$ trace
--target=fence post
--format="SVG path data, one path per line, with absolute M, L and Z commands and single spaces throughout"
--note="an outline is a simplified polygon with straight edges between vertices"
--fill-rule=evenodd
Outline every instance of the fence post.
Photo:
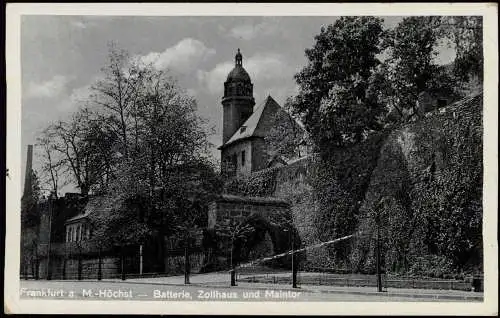
M 125 280 L 124 262 L 124 248 L 122 244 L 121 249 L 121 253 L 120 251 L 121 258 L 120 256 L 121 260 L 121 280 Z
M 35 279 L 38 280 L 39 280 L 39 262 L 38 255 L 34 263 L 34 269 Z
M 143 245 L 141 244 L 139 248 L 139 252 L 140 256 L 139 271 L 140 276 L 142 276 L 143 272 Z
M 184 274 L 185 274 L 184 284 L 190 284 L 189 276 L 190 272 L 189 252 L 188 247 L 189 241 L 188 243 L 187 241 L 185 246 L 184 253 L 184 260 L 185 258 L 184 267 Z
M 292 277 L 292 288 L 296 288 L 296 271 L 294 261 L 295 261 L 294 244 L 294 232 L 292 231 L 292 227 L 288 230 L 289 242 L 291 241 L 291 257 Z
M 99 247 L 98 258 L 98 280 L 100 281 L 102 278 L 102 259 L 101 250 L 101 246 Z
M 78 261 L 77 270 L 78 280 L 82 280 L 82 255 L 81 251 L 79 251 L 78 256 Z
M 67 259 L 66 254 L 64 254 L 63 259 L 62 277 L 63 280 L 67 279 L 66 278 L 66 261 Z

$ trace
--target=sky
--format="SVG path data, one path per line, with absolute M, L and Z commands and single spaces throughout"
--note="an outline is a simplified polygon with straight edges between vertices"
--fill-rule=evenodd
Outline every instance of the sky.
M 189 17 L 49 16 L 22 16 L 21 23 L 21 81 L 22 123 L 21 132 L 23 172 L 24 177 L 27 144 L 34 144 L 39 133 L 52 122 L 67 117 L 79 107 L 79 102 L 85 99 L 89 87 L 101 73 L 100 69 L 107 64 L 108 45 L 111 41 L 134 57 L 140 57 L 153 63 L 156 68 L 168 70 L 177 80 L 179 85 L 197 100 L 199 115 L 208 120 L 210 126 L 215 127 L 215 134 L 210 137 L 210 142 L 214 145 L 212 153 L 216 161 L 221 157 L 216 148 L 221 143 L 222 104 L 223 84 L 234 63 L 234 55 L 239 47 L 243 55 L 243 65 L 249 74 L 254 85 L 254 95 L 257 106 L 269 94 L 282 105 L 287 97 L 295 94 L 298 88 L 292 76 L 308 64 L 303 50 L 314 45 L 314 36 L 320 32 L 321 27 L 333 23 L 337 17 L 250 17 L 246 16 L 228 17 Z M 443 47 L 439 56 L 440 64 L 450 62 L 454 54 L 451 49 Z M 385 27 L 394 27 L 403 17 L 384 17 Z M 35 144 L 34 155 L 34 170 L 40 167 Z M 67 186 L 62 192 L 76 190 Z

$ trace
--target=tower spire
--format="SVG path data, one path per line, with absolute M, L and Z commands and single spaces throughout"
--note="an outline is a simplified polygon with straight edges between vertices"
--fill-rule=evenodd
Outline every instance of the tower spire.
M 242 66 L 242 55 L 239 48 L 237 49 L 237 53 L 235 57 L 235 65 L 237 66 L 239 66 L 237 65 Z

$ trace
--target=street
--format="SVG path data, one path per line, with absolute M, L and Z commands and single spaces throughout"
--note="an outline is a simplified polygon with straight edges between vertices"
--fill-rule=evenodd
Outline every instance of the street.
M 24 299 L 77 299 L 100 300 L 130 300 L 187 301 L 315 301 L 334 301 L 393 302 L 416 301 L 409 297 L 398 297 L 341 293 L 332 293 L 316 292 L 309 289 L 305 291 L 299 288 L 295 290 L 273 286 L 266 288 L 259 288 L 254 285 L 241 283 L 235 287 L 224 286 L 182 285 L 171 285 L 148 283 L 109 281 L 50 281 L 20 280 L 20 297 Z M 417 301 L 454 301 L 443 299 L 420 299 Z

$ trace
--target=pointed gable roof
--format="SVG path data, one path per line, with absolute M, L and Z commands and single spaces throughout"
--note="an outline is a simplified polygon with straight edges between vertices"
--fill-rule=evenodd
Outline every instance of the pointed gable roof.
M 252 114 L 245 122 L 233 135 L 226 143 L 218 148 L 220 149 L 240 140 L 252 137 L 265 137 L 270 128 L 273 123 L 274 116 L 278 111 L 282 111 L 281 106 L 269 95 L 254 111 Z

